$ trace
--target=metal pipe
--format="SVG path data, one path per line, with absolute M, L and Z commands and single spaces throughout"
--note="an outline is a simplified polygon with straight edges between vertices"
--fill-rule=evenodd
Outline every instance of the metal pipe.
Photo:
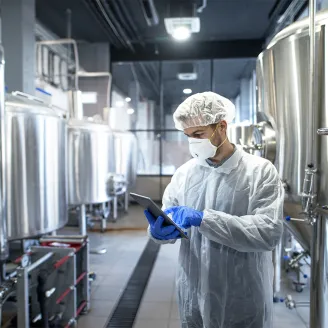
M 328 135 L 328 128 L 321 128 L 317 130 L 317 134 L 320 135 Z
M 310 300 L 310 328 L 324 328 L 328 327 L 328 279 L 327 275 L 328 269 L 328 216 L 322 215 L 320 214 L 313 226 L 313 245 L 311 255 L 311 277 Z
M 158 25 L 159 21 L 159 17 L 153 0 L 139 0 L 143 13 L 145 19 L 148 26 L 153 26 Z M 145 7 L 148 3 L 148 10 L 152 17 L 149 17 L 148 12 Z
M 72 37 L 72 22 L 71 24 L 72 11 L 69 9 L 66 10 L 67 26 L 67 33 L 66 37 L 69 39 L 73 38 Z
M 215 84 L 214 69 L 214 61 L 215 60 L 211 59 L 210 64 L 210 86 L 211 84 L 210 89 L 213 93 L 214 92 Z
M 284 220 L 283 221 L 283 222 L 288 231 L 293 235 L 300 244 L 305 251 L 310 252 L 310 247 L 309 243 L 299 232 L 295 227 L 295 226 Z M 306 224 L 305 221 L 304 224 Z
M 311 214 L 313 210 L 316 205 L 316 194 L 315 185 L 316 173 L 316 169 L 314 169 L 309 167 L 305 170 L 305 174 L 303 183 L 302 204 L 302 208 L 305 213 L 310 214 Z
M 83 238 L 75 239 L 70 238 L 72 237 L 67 236 L 67 238 L 58 238 L 58 236 L 54 236 L 56 237 L 51 238 L 51 242 L 66 243 L 83 243 L 84 241 L 84 239 Z M 48 242 L 50 241 L 46 239 L 42 239 L 39 241 Z
M 100 11 L 101 11 L 103 16 L 120 42 L 122 43 L 122 45 L 128 48 L 132 51 L 134 52 L 134 48 L 132 45 L 130 40 L 120 25 L 116 20 L 112 13 L 108 8 L 109 4 L 105 2 L 103 4 L 101 0 L 95 0 L 97 4 Z
M 50 252 L 48 253 L 43 256 L 26 268 L 27 272 L 29 273 L 42 264 L 50 259 L 54 254 L 53 252 Z
M 118 2 L 123 14 L 126 18 L 127 23 L 130 23 L 130 25 L 134 33 L 134 34 L 138 41 L 142 46 L 145 46 L 145 42 L 143 38 L 139 35 L 141 35 L 137 28 L 133 18 L 132 18 L 130 13 L 126 6 L 126 4 L 124 1 L 116 0 Z M 124 24 L 125 26 L 125 23 Z
M 6 171 L 7 167 L 6 156 L 6 144 L 5 121 L 5 92 L 4 71 L 5 65 L 4 50 L 1 43 L 2 37 L 1 11 L 0 13 L 0 130 L 1 146 L 0 155 L 1 159 L 0 163 L 1 167 L 0 172 L 0 218 L 1 222 L 0 227 L 0 260 L 5 260 L 8 256 L 7 225 L 7 205 L 6 182 Z
M 85 236 L 87 235 L 86 222 L 86 206 L 83 204 L 82 204 L 79 209 L 80 213 L 79 211 L 80 230 L 80 234 L 83 236 Z
M 129 35 L 133 38 L 135 38 L 139 40 L 139 43 L 141 39 L 139 35 L 141 34 L 137 32 L 136 32 L 132 19 L 126 19 L 124 15 L 125 14 L 126 14 L 126 10 L 123 14 L 122 9 L 124 1 L 119 1 L 117 4 L 115 0 L 110 2 L 113 6 L 115 10 L 115 12 L 122 24 L 125 28 L 128 34 L 131 34 Z
M 202 13 L 203 11 L 207 6 L 207 0 L 203 0 L 203 3 L 202 4 L 197 10 L 198 13 Z
M 83 2 L 85 6 L 90 13 L 102 26 L 103 30 L 105 33 L 107 37 L 109 43 L 114 46 L 117 47 L 120 45 L 118 41 L 116 40 L 115 36 L 111 30 L 109 28 L 107 22 L 104 21 L 104 17 L 102 15 L 95 6 L 95 4 L 89 0 L 83 0 Z
M 67 36 L 66 34 L 67 39 L 71 39 L 72 37 L 72 22 L 71 24 L 72 17 L 72 13 L 70 9 L 67 9 L 66 12 Z M 69 60 L 71 57 L 71 48 L 69 44 L 67 47 L 67 56 Z M 67 78 L 67 82 L 69 86 L 71 83 L 71 78 L 68 74 Z
M 71 119 L 72 118 L 82 120 L 83 118 L 83 109 L 82 98 L 81 100 L 82 95 L 81 91 L 77 90 L 71 90 L 73 91 L 68 91 L 69 111 L 69 115 Z
M 309 58 L 309 93 L 308 124 L 307 139 L 308 143 L 307 148 L 307 165 L 313 165 L 314 167 L 316 161 L 314 157 L 314 153 L 316 137 L 315 121 L 316 107 L 315 79 L 316 69 L 316 47 L 315 24 L 316 4 L 316 0 L 309 0 L 309 35 L 310 39 Z

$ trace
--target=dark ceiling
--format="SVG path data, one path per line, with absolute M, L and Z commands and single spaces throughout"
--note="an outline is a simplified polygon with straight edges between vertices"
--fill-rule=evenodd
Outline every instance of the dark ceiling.
M 70 8 L 72 12 L 72 38 L 82 42 L 109 42 L 112 46 L 112 57 L 117 61 L 128 61 L 130 62 L 113 65 L 113 83 L 127 95 L 129 90 L 129 82 L 137 79 L 141 86 L 143 96 L 158 99 L 159 91 L 159 60 L 166 59 L 172 54 L 172 59 L 180 59 L 181 55 L 174 57 L 180 46 L 168 36 L 164 26 L 164 18 L 168 16 L 168 5 L 171 1 L 182 2 L 188 7 L 192 2 L 197 8 L 202 4 L 203 0 L 153 0 L 159 17 L 159 24 L 155 26 L 148 26 L 142 10 L 141 4 L 144 0 L 36 0 L 36 15 L 38 20 L 60 37 L 67 37 L 66 9 Z M 254 59 L 261 50 L 261 46 L 269 27 L 276 18 L 271 12 L 278 3 L 287 3 L 287 0 L 207 0 L 207 5 L 203 12 L 196 14 L 200 17 L 201 25 L 200 33 L 193 35 L 186 47 L 184 56 L 190 56 L 188 61 L 198 58 L 203 60 L 193 60 L 199 78 L 194 81 L 178 81 L 176 76 L 180 62 L 174 61 L 164 61 L 162 68 L 162 75 L 164 86 L 164 103 L 174 103 L 183 98 L 182 90 L 189 87 L 195 92 L 210 90 L 212 85 L 213 90 L 229 98 L 235 98 L 239 92 L 240 78 L 248 77 L 255 64 Z M 144 61 L 147 54 L 154 60 L 149 62 L 131 64 L 134 57 Z M 215 60 L 213 64 L 213 75 L 211 75 L 211 61 L 207 58 L 221 58 Z M 166 55 L 161 57 L 161 49 L 166 50 Z M 199 53 L 201 58 L 197 57 Z
M 140 0 L 36 0 L 36 15 L 38 19 L 60 37 L 65 37 L 67 33 L 65 12 L 68 7 L 72 10 L 72 37 L 78 40 L 90 42 L 103 42 L 111 40 L 116 43 L 112 29 L 103 14 L 107 9 L 109 19 L 110 13 L 115 15 L 113 22 L 117 21 L 132 44 L 142 41 L 149 43 L 165 41 L 170 40 L 164 28 L 164 19 L 167 15 L 169 0 L 153 0 L 159 17 L 159 25 L 148 27 L 142 11 Z M 270 23 L 269 13 L 277 0 L 207 0 L 207 7 L 199 15 L 201 22 L 201 32 L 194 36 L 194 40 L 229 40 L 252 39 L 262 39 Z M 182 0 L 186 3 L 194 3 L 200 7 L 202 0 Z

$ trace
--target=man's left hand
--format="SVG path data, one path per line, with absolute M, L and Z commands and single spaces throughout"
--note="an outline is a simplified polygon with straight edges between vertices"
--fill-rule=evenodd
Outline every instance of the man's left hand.
M 185 206 L 174 206 L 176 207 L 171 207 L 165 210 L 164 209 L 165 214 L 172 214 L 172 220 L 178 225 L 182 228 L 187 229 L 193 226 L 199 227 L 203 218 L 204 213 Z

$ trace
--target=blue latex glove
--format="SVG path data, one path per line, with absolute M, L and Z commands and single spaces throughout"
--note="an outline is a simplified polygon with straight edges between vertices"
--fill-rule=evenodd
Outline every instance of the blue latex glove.
M 165 214 L 172 214 L 172 220 L 178 225 L 182 228 L 187 229 L 193 226 L 199 227 L 201 224 L 204 214 L 204 213 L 185 206 L 177 206 L 175 207 L 171 207 L 165 210 Z
M 164 218 L 160 217 L 156 219 L 149 211 L 145 210 L 144 213 L 149 223 L 150 227 L 150 231 L 152 235 L 155 239 L 162 240 L 168 240 L 177 239 L 181 238 L 180 233 L 173 225 L 169 225 L 163 226 L 164 220 Z

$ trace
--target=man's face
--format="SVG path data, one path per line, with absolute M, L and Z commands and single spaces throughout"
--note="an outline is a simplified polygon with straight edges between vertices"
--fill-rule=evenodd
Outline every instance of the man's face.
M 210 139 L 211 143 L 216 146 L 220 145 L 222 142 L 226 137 L 226 131 L 227 123 L 224 121 L 220 121 L 219 123 L 206 126 L 194 127 L 185 129 L 184 132 L 188 137 L 198 139 Z

